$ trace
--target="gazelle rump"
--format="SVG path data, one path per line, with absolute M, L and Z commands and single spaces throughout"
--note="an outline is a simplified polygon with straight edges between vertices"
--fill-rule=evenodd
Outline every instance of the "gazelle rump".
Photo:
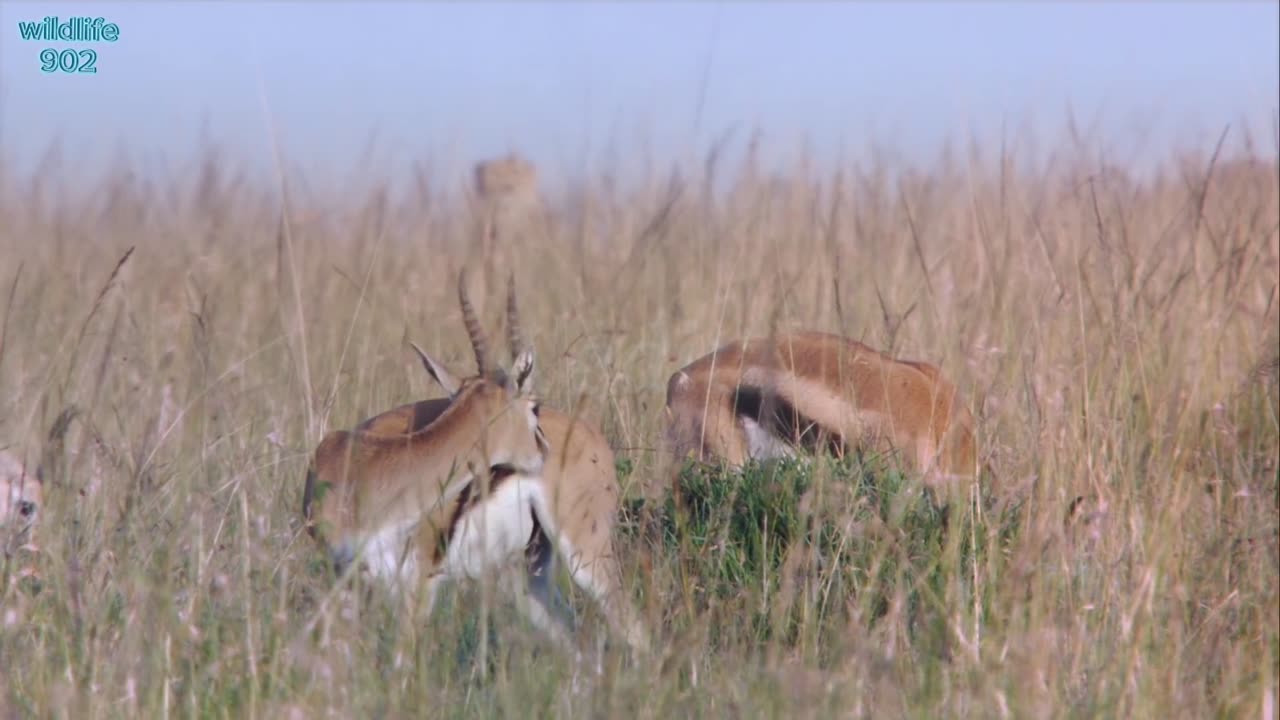
M 666 407 L 668 417 L 667 440 L 678 461 L 692 454 L 697 459 L 739 466 L 747 460 L 792 455 L 797 447 L 812 450 L 824 448 L 840 454 L 852 449 L 898 450 L 908 466 L 921 474 L 934 487 L 956 479 L 977 477 L 977 455 L 972 414 L 959 398 L 955 386 L 932 364 L 895 358 L 858 342 L 838 335 L 809 331 L 731 342 L 675 372 L 668 381 Z

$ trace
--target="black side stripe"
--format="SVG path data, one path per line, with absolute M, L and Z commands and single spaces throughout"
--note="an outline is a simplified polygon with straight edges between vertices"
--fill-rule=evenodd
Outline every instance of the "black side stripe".
M 734 397 L 734 415 L 751 419 L 763 428 L 786 441 L 815 453 L 825 444 L 825 449 L 834 455 L 843 455 L 847 450 L 843 436 L 833 429 L 825 427 L 803 414 L 783 396 L 758 386 L 744 385 L 738 387 Z

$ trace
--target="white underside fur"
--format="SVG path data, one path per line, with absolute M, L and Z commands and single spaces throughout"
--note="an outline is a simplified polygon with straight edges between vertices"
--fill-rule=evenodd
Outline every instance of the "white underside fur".
M 748 456 L 754 459 L 761 460 L 779 458 L 792 458 L 796 455 L 794 450 L 790 445 L 767 430 L 750 418 L 742 417 L 740 420 L 747 440 Z
M 477 579 L 494 566 L 504 564 L 523 552 L 533 530 L 532 510 L 534 502 L 541 498 L 541 485 L 535 477 L 516 475 L 509 478 L 485 501 L 475 506 L 461 518 L 444 560 L 444 573 L 449 576 Z
M 363 558 L 370 574 L 382 580 L 394 583 L 397 579 L 411 583 L 416 582 L 418 572 L 415 554 L 411 552 L 406 556 L 404 550 L 411 537 L 417 528 L 417 522 L 405 522 L 398 525 L 389 526 L 366 539 Z
M 476 579 L 523 553 L 533 529 L 532 509 L 535 503 L 543 506 L 541 485 L 535 477 L 517 475 L 509 478 L 488 498 L 471 507 L 459 521 L 438 572 L 447 577 Z M 420 568 L 416 548 L 404 549 L 418 529 L 418 522 L 406 522 L 396 526 L 390 526 L 367 538 L 364 551 L 364 560 L 371 575 L 392 584 L 403 583 L 413 586 L 419 581 Z

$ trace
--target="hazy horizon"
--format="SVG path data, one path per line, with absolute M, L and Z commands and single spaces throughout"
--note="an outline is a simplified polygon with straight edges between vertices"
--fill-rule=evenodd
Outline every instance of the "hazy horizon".
M 174 168 L 191 161 L 205 138 L 254 172 L 272 171 L 274 129 L 287 165 L 320 184 L 345 183 L 355 171 L 393 177 L 419 161 L 442 173 L 463 173 L 478 159 L 517 149 L 553 178 L 613 164 L 622 172 L 705 152 L 718 138 L 731 136 L 739 147 L 758 128 L 775 163 L 805 142 L 818 163 L 857 158 L 872 145 L 891 149 L 907 161 L 928 161 L 946 141 L 1033 137 L 1046 145 L 1060 135 L 1070 115 L 1116 153 L 1116 163 L 1140 166 L 1178 145 L 1211 144 L 1228 124 L 1235 144 L 1249 131 L 1264 152 L 1274 153 L 1280 48 L 1278 3 L 843 3 L 469 4 L 443 3 L 8 3 L 0 5 L 0 124 L 6 163 L 22 177 L 57 139 L 78 173 L 89 173 L 120 157 L 141 170 Z M 47 17 L 99 16 L 121 28 L 117 42 L 54 43 L 21 39 L 17 24 Z M 42 73 L 38 54 L 46 47 L 96 50 L 97 74 Z

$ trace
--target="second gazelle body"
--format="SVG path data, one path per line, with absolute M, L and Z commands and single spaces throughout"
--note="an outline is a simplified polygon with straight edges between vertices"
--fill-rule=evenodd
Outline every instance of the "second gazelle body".
M 792 455 L 796 448 L 829 449 L 839 453 L 854 449 L 898 450 L 907 466 L 922 474 L 930 485 L 945 484 L 948 480 L 977 477 L 977 457 L 973 415 L 960 399 L 954 385 L 932 364 L 895 358 L 853 340 L 833 334 L 801 331 L 771 337 L 734 341 L 676 371 L 669 379 L 667 390 L 668 441 L 677 458 L 688 457 L 740 466 L 747 460 Z

